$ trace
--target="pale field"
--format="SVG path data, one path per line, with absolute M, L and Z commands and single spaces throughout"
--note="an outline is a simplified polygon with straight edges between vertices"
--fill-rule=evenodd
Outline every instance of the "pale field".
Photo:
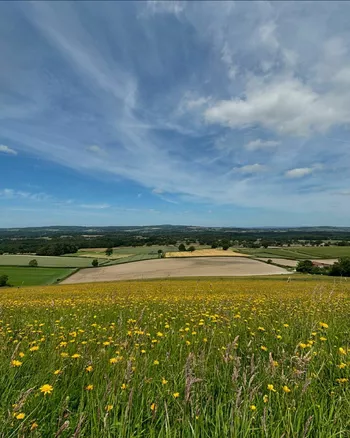
M 278 264 L 283 266 L 296 267 L 298 263 L 298 260 L 285 259 L 279 258 L 271 258 L 272 262 L 273 263 Z M 313 262 L 322 263 L 329 265 L 331 265 L 338 260 L 336 259 L 314 259 Z M 255 260 L 260 260 L 266 262 L 267 262 L 268 258 L 259 258 Z
M 62 284 L 84 283 L 123 280 L 156 278 L 189 277 L 225 277 L 261 275 L 288 274 L 289 272 L 282 268 L 255 260 L 243 257 L 201 257 L 195 258 L 191 258 L 155 259 L 97 268 L 85 269 L 81 270 L 64 280 Z
M 186 251 L 166 252 L 165 258 L 169 258 L 192 257 L 215 257 L 219 256 L 224 257 L 249 257 L 249 255 L 244 254 L 232 251 L 232 250 L 213 249 L 209 248 L 210 249 L 202 249 L 191 252 L 190 251 Z

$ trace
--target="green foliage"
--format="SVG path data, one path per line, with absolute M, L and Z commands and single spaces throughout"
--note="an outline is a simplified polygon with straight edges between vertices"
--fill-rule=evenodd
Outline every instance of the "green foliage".
M 182 243 L 181 243 L 178 248 L 179 251 L 181 252 L 186 251 L 186 248 L 184 244 Z
M 197 249 L 192 245 L 192 247 L 191 245 L 188 249 L 188 251 L 193 252 Z
M 110 248 L 107 248 L 105 252 L 106 256 L 111 256 L 113 253 L 113 248 L 109 247 Z
M 8 285 L 8 275 L 4 274 L 2 275 L 0 275 L 0 287 L 4 287 L 4 286 Z
M 98 267 L 99 264 L 98 259 L 93 259 L 91 264 L 92 264 L 93 267 Z
M 299 261 L 296 268 L 296 271 L 302 273 L 312 273 L 313 267 L 314 267 L 312 261 L 310 260 L 301 260 L 303 261 Z
M 332 276 L 339 276 L 350 277 L 350 257 L 343 257 L 345 258 L 341 258 L 336 262 L 334 263 L 330 270 L 329 275 Z
M 37 267 L 38 265 L 38 261 L 35 259 L 33 259 L 29 261 L 28 265 L 31 267 Z

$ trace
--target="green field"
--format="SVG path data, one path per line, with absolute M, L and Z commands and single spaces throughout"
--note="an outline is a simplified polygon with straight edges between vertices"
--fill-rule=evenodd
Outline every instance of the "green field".
M 350 422 L 350 339 L 350 282 L 302 281 L 293 276 L 292 282 L 251 279 L 227 279 L 139 281 L 3 289 L 0 294 L 1 319 L 0 324 L 0 438 L 28 437 L 132 438 L 349 438 Z
M 25 255 L 0 255 L 0 265 L 17 266 L 27 266 L 30 260 L 36 259 L 39 267 L 69 267 L 73 268 L 80 267 L 86 267 L 91 266 L 92 259 L 85 257 L 77 257 L 55 256 L 47 256 Z
M 9 278 L 8 283 L 13 286 L 23 286 L 46 285 L 55 283 L 58 279 L 62 280 L 63 279 L 75 271 L 75 269 L 63 268 L 44 268 L 36 267 L 38 268 L 24 267 L 4 266 L 0 266 L 0 275 L 6 274 Z
M 256 249 L 250 248 L 238 248 L 234 251 L 238 251 L 244 254 L 248 254 L 257 257 L 268 258 L 272 258 L 276 257 L 281 258 L 294 259 L 298 260 L 299 259 L 335 259 L 341 257 L 350 257 L 350 247 L 341 247 L 335 246 L 331 247 L 301 247 L 271 248 L 260 248 Z

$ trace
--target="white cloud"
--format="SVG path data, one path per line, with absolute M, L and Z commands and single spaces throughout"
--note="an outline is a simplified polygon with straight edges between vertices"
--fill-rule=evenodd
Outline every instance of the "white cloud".
M 245 145 L 245 149 L 249 150 L 250 151 L 254 151 L 262 149 L 272 149 L 279 145 L 281 143 L 278 141 L 269 140 L 265 141 L 260 139 L 256 139 L 256 140 L 251 141 Z
M 111 206 L 111 205 L 106 203 L 102 203 L 100 204 L 82 204 L 78 205 L 82 208 L 87 209 L 97 209 L 97 210 L 110 208 Z
M 308 175 L 312 174 L 315 170 L 315 168 L 311 167 L 306 167 L 302 168 L 296 168 L 289 170 L 285 172 L 285 176 L 288 178 L 301 178 Z
M 3 153 L 11 155 L 17 155 L 17 151 L 16 151 L 13 149 L 5 145 L 0 145 L 0 153 Z
M 163 194 L 164 192 L 162 189 L 158 188 L 154 188 L 152 191 L 153 194 Z
M 350 109 L 335 94 L 328 94 L 320 95 L 298 80 L 289 79 L 276 79 L 268 83 L 258 80 L 253 81 L 247 88 L 245 98 L 219 101 L 205 111 L 205 118 L 208 123 L 218 123 L 233 128 L 243 128 L 258 125 L 272 130 L 281 134 L 286 134 L 300 136 L 308 135 L 314 132 L 324 132 L 333 126 L 350 123 Z
M 91 145 L 87 147 L 87 151 L 88 150 L 95 153 L 101 153 L 103 150 L 100 146 L 96 145 Z
M 158 13 L 171 13 L 177 15 L 181 13 L 184 9 L 186 4 L 182 1 L 170 0 L 150 0 L 148 1 L 147 2 L 147 6 L 148 10 L 152 12 L 153 14 Z
M 33 201 L 46 201 L 52 198 L 51 197 L 51 196 L 44 193 L 34 193 L 6 188 L 4 189 L 0 189 L 0 198 L 7 199 L 25 199 Z
M 266 170 L 266 167 L 267 166 L 256 163 L 255 164 L 240 166 L 242 167 L 237 167 L 233 168 L 233 171 L 238 172 L 244 174 L 251 174 L 258 173 L 262 172 Z

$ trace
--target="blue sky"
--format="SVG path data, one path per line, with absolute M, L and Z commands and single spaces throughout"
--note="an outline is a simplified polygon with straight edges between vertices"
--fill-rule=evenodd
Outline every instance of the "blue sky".
M 350 3 L 342 2 L 201 2 L 151 2 L 1 2 L 0 10 L 0 227 L 55 225 L 101 225 L 180 224 L 246 226 L 350 225 Z

